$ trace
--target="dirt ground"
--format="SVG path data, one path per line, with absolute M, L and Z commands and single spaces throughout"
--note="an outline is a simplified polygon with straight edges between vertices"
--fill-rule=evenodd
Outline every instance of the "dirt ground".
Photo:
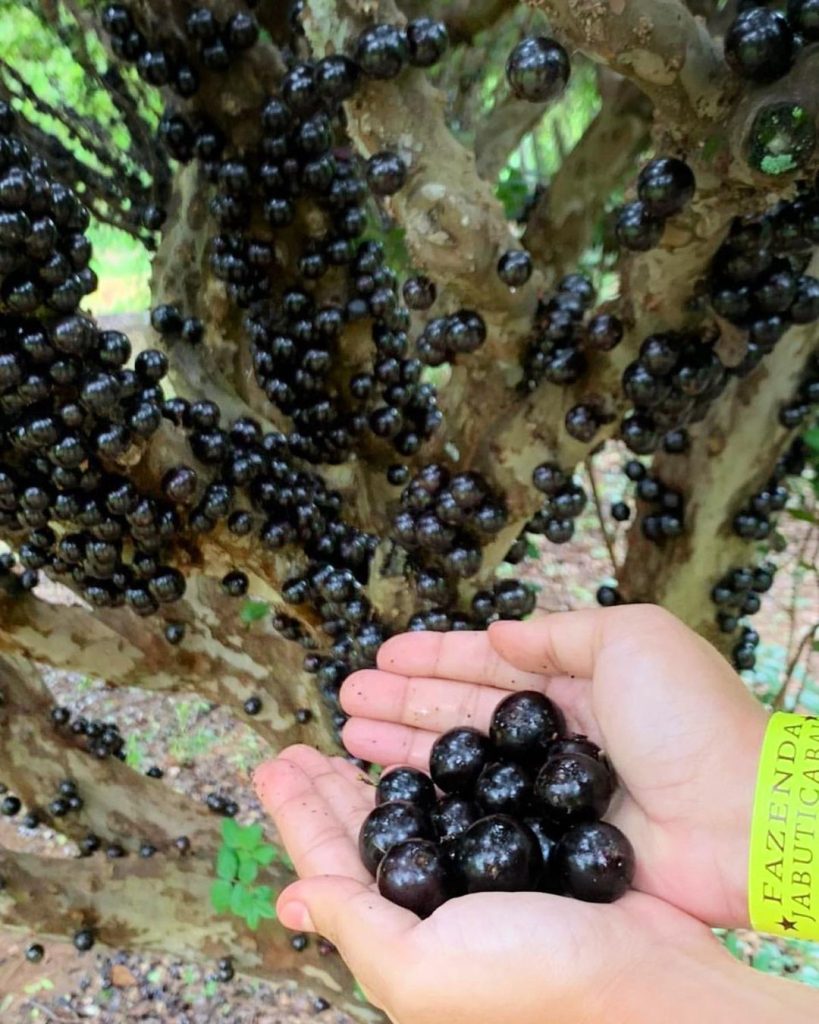
M 341 1024 L 349 1019 L 296 986 L 267 984 L 239 978 L 228 984 L 216 983 L 211 974 L 213 966 L 182 963 L 169 958 L 98 949 L 80 956 L 70 944 L 47 943 L 45 960 L 29 965 L 22 953 L 35 936 L 0 933 L 0 1020 L 5 1024 L 97 1020 L 102 1024 L 141 1022 L 148 1024 L 206 1024 L 227 1020 L 232 1024 L 298 1024 L 319 1018 L 324 1024 Z M 240 805 L 239 821 L 261 820 L 261 811 L 248 784 L 251 769 L 269 752 L 247 728 L 222 709 L 192 697 L 166 698 L 136 690 L 110 690 L 99 680 L 48 671 L 46 679 L 58 701 L 87 716 L 115 721 L 127 739 L 128 762 L 140 772 L 158 764 L 165 772 L 164 782 L 200 801 L 215 786 L 234 795 Z M 782 518 L 788 546 L 777 559 L 782 568 L 754 623 L 763 636 L 760 665 L 748 684 L 770 700 L 803 633 L 819 616 L 816 576 L 805 557 L 807 524 Z M 590 502 L 576 541 L 562 549 L 544 546 L 540 557 L 529 561 L 517 571 L 539 587 L 539 605 L 548 611 L 592 605 L 597 586 L 612 575 L 609 553 Z M 42 828 L 31 834 L 7 822 L 0 824 L 0 845 L 64 856 L 59 837 Z M 623 495 L 626 481 L 618 471 L 623 455 L 613 451 L 597 467 L 605 506 Z M 810 663 L 794 671 L 791 694 L 816 701 L 816 691 L 804 685 L 817 677 Z M 621 557 L 625 529 L 609 520 L 609 529 L 617 528 L 613 545 L 616 557 Z M 754 937 L 741 937 L 736 952 L 749 958 L 756 947 Z M 789 971 L 787 959 L 780 970 Z

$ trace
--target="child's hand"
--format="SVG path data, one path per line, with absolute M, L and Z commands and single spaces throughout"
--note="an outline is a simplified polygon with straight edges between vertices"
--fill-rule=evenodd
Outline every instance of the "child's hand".
M 717 927 L 747 925 L 748 842 L 757 763 L 767 717 L 728 663 L 705 641 L 663 610 L 646 605 L 554 614 L 525 622 L 498 622 L 486 632 L 416 633 L 393 638 L 381 648 L 376 669 L 350 675 L 342 690 L 342 705 L 352 717 L 345 727 L 344 742 L 352 754 L 383 765 L 408 763 L 427 770 L 431 745 L 439 733 L 465 723 L 487 731 L 494 708 L 509 691 L 531 689 L 547 692 L 566 713 L 570 729 L 587 734 L 608 752 L 622 784 L 608 817 L 626 833 L 635 848 L 638 867 L 635 886 Z
M 374 804 L 374 788 L 343 758 L 327 758 L 306 747 L 294 747 L 258 770 L 255 783 L 266 808 L 270 811 L 301 878 L 282 893 L 277 907 L 281 922 L 294 930 L 317 931 L 334 942 L 370 1000 L 400 1024 L 485 1024 L 633 1024 L 656 1019 L 655 1013 L 684 1001 L 674 989 L 680 977 L 702 997 L 712 978 L 732 969 L 707 928 L 656 898 L 632 891 L 614 905 L 593 905 L 536 893 L 485 893 L 458 898 L 444 905 L 425 921 L 381 898 L 358 856 L 357 837 L 362 821 Z M 702 1001 L 693 1016 L 674 1016 L 676 1022 L 701 1019 Z

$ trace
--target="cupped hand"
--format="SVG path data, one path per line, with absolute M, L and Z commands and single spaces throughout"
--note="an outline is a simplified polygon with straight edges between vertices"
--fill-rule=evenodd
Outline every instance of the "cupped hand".
M 257 791 L 274 820 L 301 879 L 280 894 L 277 909 L 282 924 L 298 931 L 316 931 L 332 940 L 371 1001 L 399 1024 L 541 1024 L 589 1024 L 634 1021 L 627 1008 L 639 1004 L 653 988 L 659 989 L 681 971 L 713 970 L 724 956 L 707 927 L 657 899 L 632 891 L 614 905 L 594 905 L 537 893 L 484 893 L 451 900 L 425 921 L 383 899 L 359 858 L 356 840 L 362 821 L 374 804 L 374 787 L 343 758 L 328 758 L 307 747 L 293 747 L 255 773 Z
M 461 724 L 488 730 L 493 709 L 511 691 L 530 689 L 546 693 L 565 711 L 570 729 L 590 737 L 608 752 L 622 784 L 607 817 L 630 837 L 637 856 L 636 888 L 671 904 L 713 926 L 747 926 L 748 840 L 758 757 L 768 717 L 719 652 L 670 614 L 649 604 L 624 607 L 552 614 L 522 622 L 498 622 L 486 632 L 416 633 L 394 637 L 381 647 L 377 670 L 358 671 L 347 679 L 340 694 L 343 708 L 351 717 L 344 730 L 344 744 L 353 755 L 383 765 L 410 764 L 427 770 L 431 745 L 440 733 Z

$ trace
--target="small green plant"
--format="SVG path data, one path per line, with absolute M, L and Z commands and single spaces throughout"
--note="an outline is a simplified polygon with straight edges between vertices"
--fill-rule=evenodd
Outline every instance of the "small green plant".
M 258 824 L 243 826 L 228 818 L 222 821 L 222 833 L 223 841 L 217 853 L 215 865 L 217 877 L 211 888 L 211 903 L 217 913 L 231 913 L 244 919 L 250 929 L 255 930 L 264 918 L 274 919 L 276 915 L 273 905 L 273 889 L 267 885 L 254 885 L 260 868 L 269 866 L 279 855 L 275 847 L 264 841 L 262 825 Z
M 263 619 L 270 613 L 270 607 L 267 602 L 249 599 L 244 602 L 239 615 L 241 622 L 248 627 L 254 623 Z

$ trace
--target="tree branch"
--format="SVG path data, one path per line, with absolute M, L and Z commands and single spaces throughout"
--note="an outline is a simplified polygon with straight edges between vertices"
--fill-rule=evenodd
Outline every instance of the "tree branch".
M 652 100 L 665 129 L 673 134 L 693 131 L 698 125 L 716 122 L 724 112 L 730 98 L 726 90 L 728 80 L 720 47 L 700 18 L 696 18 L 680 0 L 624 0 L 603 4 L 574 0 L 526 0 L 546 14 L 553 29 L 573 46 L 635 82 Z
M 186 639 L 177 648 L 167 644 L 157 618 L 142 619 L 125 609 L 92 612 L 83 607 L 50 604 L 30 594 L 9 597 L 0 595 L 0 648 L 55 668 L 95 675 L 103 673 L 107 683 L 169 693 L 189 691 L 238 711 L 248 696 L 259 695 L 264 703 L 260 714 L 246 718 L 247 724 L 276 750 L 294 742 L 320 743 L 326 732 L 322 727 L 324 711 L 314 679 L 302 670 L 304 651 L 297 643 L 282 638 L 270 626 L 270 616 L 247 627 L 239 621 L 241 603 L 222 594 L 217 582 L 195 575 L 189 578 L 186 599 L 173 607 L 166 618 L 186 623 Z M 313 723 L 303 726 L 296 723 L 295 710 L 307 707 L 314 712 Z
M 53 726 L 50 717 L 52 701 L 35 668 L 27 663 L 0 657 L 0 691 L 4 697 L 0 713 L 0 777 L 28 808 L 44 810 L 57 793 L 60 781 L 67 778 L 75 780 L 86 802 L 81 811 L 51 821 L 54 828 L 77 840 L 91 831 L 109 841 L 117 841 L 134 855 L 143 841 L 151 842 L 158 850 L 170 851 L 174 838 L 186 834 L 197 857 L 210 863 L 220 843 L 218 821 L 214 815 L 164 784 L 143 776 L 113 757 L 100 760 L 79 746 L 79 738 Z
M 701 424 L 692 431 L 692 445 L 687 455 L 655 456 L 654 471 L 665 484 L 683 493 L 686 501 L 686 532 L 677 540 L 660 545 L 650 544 L 641 535 L 638 517 L 629 534 L 628 555 L 620 576 L 620 587 L 627 600 L 651 599 L 667 608 L 714 642 L 719 643 L 714 607 L 706 598 L 710 587 L 730 568 L 750 562 L 754 551 L 731 530 L 732 519 L 750 495 L 765 485 L 775 462 L 793 435 L 778 424 L 778 409 L 793 396 L 803 375 L 805 363 L 815 346 L 812 327 L 791 330 L 752 375 L 729 386 Z
M 591 245 L 595 229 L 602 219 L 607 202 L 616 188 L 623 185 L 633 172 L 635 156 L 647 145 L 650 136 L 651 108 L 643 94 L 629 81 L 606 74 L 600 76 L 602 107 L 574 149 L 570 152 L 530 215 L 523 241 L 550 279 L 556 280 L 575 269 L 579 258 Z
M 341 960 L 335 955 L 320 957 L 314 947 L 299 954 L 291 947 L 289 935 L 277 922 L 263 921 L 256 933 L 251 931 L 234 915 L 213 915 L 208 894 L 214 876 L 206 867 L 188 858 L 173 861 L 157 856 L 147 860 L 106 862 L 99 858 L 68 861 L 0 850 L 0 874 L 7 886 L 0 894 L 0 923 L 6 928 L 64 942 L 76 929 L 92 926 L 99 941 L 107 946 L 158 952 L 185 960 L 211 960 L 230 955 L 237 970 L 248 975 L 297 982 L 331 1000 L 335 1008 L 366 1024 L 383 1024 L 384 1017 L 370 1005 L 350 997 L 351 979 Z M 289 878 L 280 870 L 270 869 L 273 883 L 283 884 Z

